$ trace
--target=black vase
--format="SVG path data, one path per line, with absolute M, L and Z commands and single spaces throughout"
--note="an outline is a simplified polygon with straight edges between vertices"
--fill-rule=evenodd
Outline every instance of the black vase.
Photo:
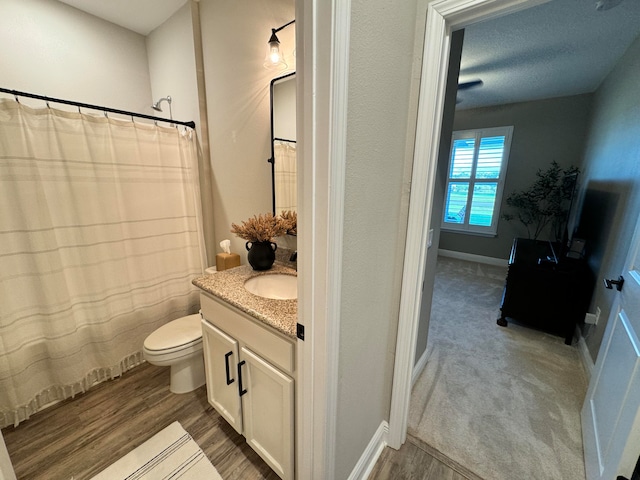
M 275 243 L 267 241 L 260 242 L 256 241 L 256 242 L 246 242 L 246 248 L 248 252 L 248 261 L 254 270 L 267 270 L 271 268 L 275 260 L 275 253 L 277 246 Z

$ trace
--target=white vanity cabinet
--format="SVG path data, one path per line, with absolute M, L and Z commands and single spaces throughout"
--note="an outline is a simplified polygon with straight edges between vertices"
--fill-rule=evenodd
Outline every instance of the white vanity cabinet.
M 238 432 L 245 436 L 247 442 L 282 479 L 294 479 L 294 340 L 282 335 L 231 306 L 202 292 L 201 297 L 203 340 L 208 401 Z

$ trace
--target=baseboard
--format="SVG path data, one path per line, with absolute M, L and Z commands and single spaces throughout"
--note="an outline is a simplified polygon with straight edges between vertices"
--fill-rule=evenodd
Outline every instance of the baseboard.
M 508 260 L 498 258 L 455 251 L 440 249 L 438 251 L 438 255 L 445 257 L 455 258 L 457 259 L 481 263 L 496 266 L 504 267 L 508 266 Z
M 383 420 L 348 478 L 350 480 L 366 480 L 369 476 L 382 452 L 387 443 L 387 439 L 389 430 L 389 424 Z
M 428 357 L 427 354 L 427 350 L 425 347 L 425 350 L 415 365 L 413 369 L 412 376 L 412 386 L 416 384 L 415 383 L 421 372 L 422 372 L 426 365 Z
M 594 367 L 594 363 L 590 353 L 586 344 L 586 342 L 579 327 L 576 325 L 576 335 L 578 339 L 578 347 L 580 354 L 580 358 L 586 374 L 587 376 L 587 382 L 589 382 L 591 378 Z

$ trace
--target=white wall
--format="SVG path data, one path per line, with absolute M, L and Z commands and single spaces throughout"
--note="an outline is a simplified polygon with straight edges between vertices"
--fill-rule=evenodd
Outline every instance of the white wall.
M 168 96 L 172 98 L 171 111 L 166 101 L 161 103 L 162 112 L 151 111 L 152 115 L 169 118 L 171 112 L 174 119 L 181 121 L 194 121 L 202 153 L 199 169 L 204 238 L 209 265 L 215 265 L 216 244 L 214 230 L 212 188 L 212 176 L 208 140 L 208 127 L 205 116 L 201 116 L 201 103 L 206 107 L 206 94 L 200 88 L 198 81 L 198 69 L 202 68 L 200 31 L 198 27 L 199 11 L 197 2 L 189 1 L 160 26 L 155 29 L 146 38 L 146 43 L 153 103 Z
M 0 87 L 114 108 L 148 113 L 150 109 L 151 94 L 146 50 L 143 36 L 99 19 L 56 1 L 50 0 L 3 0 L 0 4 Z M 43 106 L 43 102 L 25 101 L 23 103 Z M 64 108 L 56 104 L 55 108 Z
M 241 254 L 242 262 L 246 263 L 245 241 L 230 234 L 231 223 L 238 223 L 254 215 L 272 211 L 271 167 L 267 160 L 270 156 L 270 118 L 269 89 L 270 81 L 285 72 L 273 72 L 263 67 L 267 44 L 272 28 L 277 28 L 295 18 L 294 0 L 247 1 L 227 0 L 200 0 L 200 7 L 211 153 L 214 181 L 214 210 L 216 243 L 225 238 L 231 239 L 231 250 Z M 286 53 L 285 58 L 291 70 L 296 69 L 293 55 L 295 23 L 277 34 Z
M 196 121 L 196 131 L 200 130 L 199 113 L 199 103 L 197 85 L 195 55 L 192 22 L 191 4 L 188 2 L 163 24 L 150 33 L 146 38 L 146 44 L 152 96 L 154 103 L 163 97 L 172 96 L 172 118 L 183 121 Z M 162 102 L 163 112 L 149 111 L 152 115 L 169 118 L 169 110 L 167 102 Z

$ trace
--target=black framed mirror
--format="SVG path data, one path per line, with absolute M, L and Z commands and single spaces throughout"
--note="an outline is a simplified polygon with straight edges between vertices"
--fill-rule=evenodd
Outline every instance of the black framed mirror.
M 271 156 L 270 160 L 272 173 L 272 203 L 274 215 L 279 214 L 283 211 L 292 211 L 297 213 L 297 206 L 296 127 L 296 89 L 295 72 L 273 79 L 270 84 L 271 128 Z

